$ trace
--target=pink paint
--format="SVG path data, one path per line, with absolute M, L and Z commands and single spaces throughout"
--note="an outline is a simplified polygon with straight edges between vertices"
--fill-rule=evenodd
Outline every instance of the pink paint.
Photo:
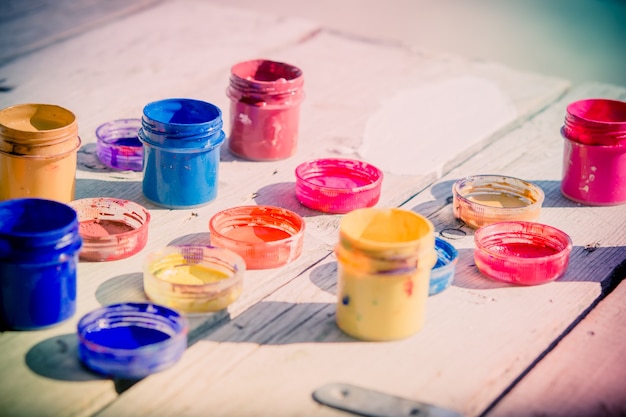
M 533 222 L 516 221 L 514 222 L 500 222 L 481 227 L 475 232 L 475 245 L 474 258 L 476 265 L 482 274 L 495 280 L 514 284 L 529 285 L 540 284 L 554 280 L 562 276 L 567 268 L 572 247 L 571 240 L 568 235 L 556 228 L 546 225 Z
M 245 227 L 240 227 L 232 229 L 224 233 L 224 236 L 231 239 L 248 243 L 255 243 L 279 241 L 290 237 L 291 235 L 287 232 L 283 230 L 271 227 L 257 226 L 247 226 Z
M 79 225 L 79 233 L 84 237 L 94 238 L 115 235 L 135 230 L 133 227 L 123 222 L 119 221 L 93 219 L 93 220 L 82 221 Z
M 297 148 L 299 121 L 299 106 L 304 96 L 302 88 L 303 82 L 302 71 L 297 67 L 284 63 L 265 60 L 252 60 L 239 63 L 232 67 L 229 87 L 226 93 L 231 100 L 230 114 L 231 130 L 229 138 L 229 150 L 235 155 L 245 159 L 260 161 L 268 161 L 284 159 L 294 154 Z
M 380 170 L 372 165 L 362 161 L 348 159 L 330 158 L 324 158 L 306 162 L 298 166 L 295 171 L 296 179 L 296 196 L 303 205 L 316 210 L 333 213 L 346 213 L 358 208 L 373 207 L 378 201 L 380 196 L 383 174 Z

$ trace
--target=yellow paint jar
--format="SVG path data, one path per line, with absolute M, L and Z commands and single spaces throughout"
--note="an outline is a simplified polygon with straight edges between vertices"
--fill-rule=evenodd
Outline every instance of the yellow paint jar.
M 72 112 L 59 106 L 46 104 L 20 104 L 0 110 L 0 201 L 16 198 L 41 198 L 67 203 L 74 200 L 77 151 L 81 144 L 76 117 Z
M 365 208 L 351 211 L 342 218 L 340 225 L 339 242 L 335 250 L 338 262 L 338 277 L 336 322 L 339 328 L 350 336 L 365 340 L 395 340 L 413 335 L 423 326 L 429 287 L 430 272 L 437 259 L 435 248 L 434 227 L 428 219 L 414 212 L 397 208 Z

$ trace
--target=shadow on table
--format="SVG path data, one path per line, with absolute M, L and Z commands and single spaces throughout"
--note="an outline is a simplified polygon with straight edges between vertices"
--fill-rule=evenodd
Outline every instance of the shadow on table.
M 78 336 L 75 334 L 65 334 L 52 337 L 41 342 L 33 346 L 27 353 L 25 357 L 25 361 L 30 370 L 39 375 L 47 378 L 64 381 L 76 381 L 113 380 L 117 394 L 121 393 L 139 381 L 137 380 L 111 378 L 91 371 L 82 365 L 78 356 Z

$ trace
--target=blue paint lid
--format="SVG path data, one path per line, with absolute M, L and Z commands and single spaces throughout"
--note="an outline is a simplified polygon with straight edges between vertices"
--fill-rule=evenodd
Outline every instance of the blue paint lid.
M 82 363 L 95 372 L 114 377 L 130 379 L 138 379 L 170 367 L 179 360 L 187 346 L 188 320 L 172 309 L 154 303 L 121 303 L 104 307 L 93 311 L 82 317 L 77 326 L 77 331 L 79 340 L 78 355 Z
M 437 259 L 436 263 L 432 269 L 430 275 L 429 296 L 439 293 L 448 288 L 451 284 L 453 280 L 455 272 L 456 264 L 458 260 L 458 252 L 454 247 L 454 246 L 442 238 L 436 237 L 435 240 L 435 250 L 437 254 Z

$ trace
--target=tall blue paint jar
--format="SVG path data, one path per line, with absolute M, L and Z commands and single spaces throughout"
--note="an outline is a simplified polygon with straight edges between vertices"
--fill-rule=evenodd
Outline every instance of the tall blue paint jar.
M 143 189 L 144 196 L 153 203 L 168 208 L 177 209 L 198 207 L 215 199 L 217 194 L 219 150 L 226 136 L 222 130 L 222 112 L 217 106 L 203 101 L 181 98 L 172 98 L 147 104 L 143 110 L 142 125 L 138 136 L 144 146 L 144 166 Z
M 45 328 L 61 322 L 73 316 L 76 306 L 76 282 L 78 254 L 82 244 L 77 213 L 68 205 L 51 200 L 32 198 L 6 200 L 0 204 L 0 315 L 4 325 L 13 330 L 31 330 Z

